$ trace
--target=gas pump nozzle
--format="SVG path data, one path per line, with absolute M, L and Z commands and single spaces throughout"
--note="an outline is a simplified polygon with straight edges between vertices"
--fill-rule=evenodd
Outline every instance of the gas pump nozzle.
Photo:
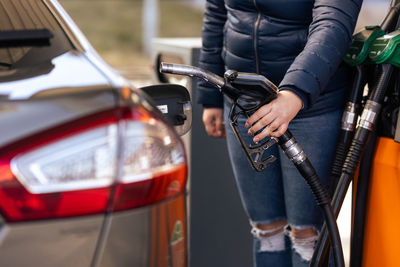
M 274 137 L 266 141 L 255 144 L 246 144 L 239 130 L 238 119 L 240 115 L 244 115 L 248 117 L 263 105 L 268 103 L 277 97 L 278 89 L 274 84 L 265 77 L 260 75 L 247 73 L 238 72 L 231 70 L 226 71 L 223 78 L 205 70 L 196 67 L 178 64 L 161 63 L 160 68 L 160 72 L 165 73 L 169 73 L 200 78 L 214 85 L 225 95 L 232 101 L 232 107 L 229 114 L 230 124 L 239 142 L 244 150 L 251 165 L 255 170 L 260 171 L 264 170 L 268 165 L 277 159 L 273 156 L 264 157 L 264 152 L 278 141 Z

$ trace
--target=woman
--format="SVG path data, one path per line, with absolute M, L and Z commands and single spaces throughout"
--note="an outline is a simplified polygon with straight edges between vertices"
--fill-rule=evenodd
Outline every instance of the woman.
M 248 143 L 260 141 L 269 136 L 278 137 L 289 128 L 305 151 L 319 174 L 325 185 L 329 184 L 329 172 L 339 131 L 340 121 L 346 90 L 351 87 L 352 71 L 341 61 L 351 43 L 351 39 L 362 0 L 254 0 L 250 1 L 236 0 L 207 0 L 204 18 L 203 35 L 203 45 L 200 57 L 200 66 L 221 76 L 225 69 L 262 74 L 279 86 L 280 92 L 275 100 L 259 109 L 249 118 L 242 117 L 239 122 L 243 136 L 246 136 Z M 262 172 L 255 172 L 250 166 L 230 127 L 225 128 L 230 105 L 217 90 L 204 82 L 200 82 L 197 101 L 204 105 L 203 120 L 207 133 L 214 137 L 227 137 L 229 153 L 242 201 L 251 224 L 255 242 L 254 251 L 255 266 L 308 266 L 323 219 L 308 187 L 295 168 L 275 145 L 269 152 L 279 159 Z

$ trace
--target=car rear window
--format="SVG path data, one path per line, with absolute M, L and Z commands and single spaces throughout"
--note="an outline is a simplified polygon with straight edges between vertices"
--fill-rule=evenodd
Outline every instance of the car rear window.
M 50 31 L 53 36 L 50 40 L 50 45 L 40 46 L 21 46 L 17 45 L 12 47 L 8 47 L 0 44 L 0 74 L 2 70 L 4 75 L 0 75 L 0 82 L 2 77 L 7 76 L 4 72 L 11 73 L 10 70 L 20 68 L 36 66 L 47 62 L 50 63 L 51 59 L 72 49 L 72 46 L 62 29 L 47 7 L 42 1 L 22 0 L 0 0 L 0 31 L 10 31 L 33 30 L 46 29 Z

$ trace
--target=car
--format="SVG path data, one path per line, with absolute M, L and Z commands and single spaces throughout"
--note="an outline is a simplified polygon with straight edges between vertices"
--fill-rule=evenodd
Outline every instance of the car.
M 0 247 L 0 266 L 135 266 L 140 267 L 187 266 L 186 194 L 187 162 L 183 144 L 177 131 L 184 133 L 190 126 L 190 100 L 186 89 L 176 85 L 152 86 L 141 89 L 135 88 L 102 60 L 59 3 L 54 0 L 0 0 Z

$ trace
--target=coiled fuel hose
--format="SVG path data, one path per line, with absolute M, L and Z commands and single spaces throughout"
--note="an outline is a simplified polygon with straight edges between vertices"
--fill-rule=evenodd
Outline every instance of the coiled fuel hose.
M 335 265 L 338 267 L 344 267 L 344 260 L 340 237 L 335 217 L 328 192 L 322 184 L 320 179 L 311 163 L 307 157 L 303 150 L 289 131 L 286 131 L 281 137 L 277 138 L 279 146 L 293 163 L 308 184 L 313 194 L 318 206 L 321 208 L 329 234 L 331 241 L 333 250 Z M 196 67 L 178 64 L 161 63 L 160 68 L 160 72 L 196 77 L 200 78 L 214 85 L 224 94 L 234 101 L 237 99 L 237 95 L 240 91 L 231 86 L 226 80 L 212 73 Z M 265 98 L 271 98 L 271 95 L 266 95 Z

